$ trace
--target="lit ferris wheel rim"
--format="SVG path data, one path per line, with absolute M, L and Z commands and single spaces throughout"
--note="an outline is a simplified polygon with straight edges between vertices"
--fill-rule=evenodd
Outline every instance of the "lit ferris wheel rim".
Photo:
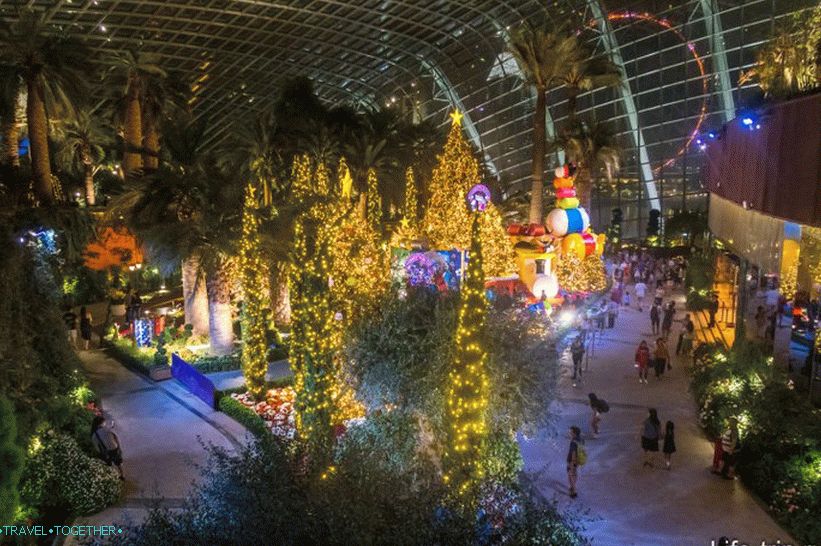
M 641 21 L 651 23 L 664 29 L 673 32 L 683 44 L 687 47 L 696 63 L 700 73 L 703 95 L 698 117 L 694 126 L 683 146 L 679 149 L 674 157 L 665 160 L 653 169 L 655 175 L 663 169 L 673 164 L 684 154 L 700 132 L 701 127 L 706 117 L 708 100 L 708 84 L 704 61 L 697 51 L 694 43 L 686 38 L 668 19 L 657 17 L 645 12 L 620 11 L 608 13 L 607 17 L 610 22 L 629 21 Z

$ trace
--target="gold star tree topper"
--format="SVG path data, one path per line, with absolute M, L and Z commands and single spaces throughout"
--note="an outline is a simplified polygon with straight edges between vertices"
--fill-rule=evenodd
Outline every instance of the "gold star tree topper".
M 459 110 L 454 110 L 453 112 L 448 115 L 452 118 L 452 122 L 454 125 L 461 126 L 463 115 Z

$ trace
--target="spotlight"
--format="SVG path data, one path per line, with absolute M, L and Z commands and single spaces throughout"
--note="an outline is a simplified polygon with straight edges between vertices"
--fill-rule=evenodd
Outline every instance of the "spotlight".
M 743 125 L 748 127 L 752 126 L 754 122 L 752 118 L 750 117 L 743 117 L 741 120 L 741 121 Z
M 568 326 L 572 324 L 575 320 L 575 316 L 574 312 L 570 311 L 563 311 L 559 317 L 561 324 Z
M 714 132 L 710 132 L 709 131 L 708 136 L 710 139 L 714 139 L 716 138 L 716 134 Z

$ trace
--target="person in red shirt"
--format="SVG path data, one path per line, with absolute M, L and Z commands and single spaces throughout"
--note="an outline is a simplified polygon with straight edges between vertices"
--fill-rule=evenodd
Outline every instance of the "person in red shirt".
M 650 352 L 649 347 L 646 341 L 642 340 L 639 345 L 635 354 L 635 361 L 639 371 L 639 382 L 647 384 L 647 380 L 650 357 Z

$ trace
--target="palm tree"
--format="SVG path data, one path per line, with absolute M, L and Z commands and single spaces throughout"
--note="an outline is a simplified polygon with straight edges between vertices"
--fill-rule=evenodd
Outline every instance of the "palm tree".
M 107 79 L 113 88 L 121 90 L 116 97 L 118 122 L 122 127 L 123 146 L 123 170 L 126 177 L 144 168 L 142 152 L 143 146 L 143 101 L 151 78 L 164 79 L 168 75 L 158 64 L 159 57 L 153 54 L 139 53 L 127 49 L 110 53 L 107 60 L 108 68 Z
M 578 45 L 570 50 L 571 54 L 567 61 L 560 82 L 564 85 L 568 99 L 568 116 L 571 124 L 575 121 L 577 114 L 577 98 L 582 92 L 602 87 L 612 87 L 617 86 L 622 82 L 623 76 L 621 70 L 608 57 L 600 56 L 593 56 L 593 51 L 585 44 L 576 38 Z
M 568 122 L 567 128 L 561 132 L 551 147 L 563 149 L 569 158 L 573 158 L 577 165 L 578 169 L 575 182 L 577 195 L 582 206 L 589 210 L 594 176 L 603 171 L 607 180 L 612 182 L 613 174 L 619 169 L 621 150 L 615 134 L 609 125 L 594 120 L 589 122 L 576 117 L 572 123 Z
M 88 51 L 84 45 L 76 40 L 62 35 L 48 34 L 41 14 L 33 11 L 23 11 L 18 20 L 0 28 L 0 58 L 7 69 L 19 75 L 27 90 L 26 110 L 29 140 L 29 150 L 36 194 L 41 203 L 48 204 L 54 200 L 56 191 L 52 174 L 48 148 L 49 113 L 56 115 L 73 110 L 74 101 L 84 97 L 91 71 Z
M 93 207 L 96 203 L 94 184 L 94 175 L 100 170 L 100 164 L 105 157 L 104 147 L 108 140 L 108 134 L 105 130 L 106 124 L 91 114 L 89 110 L 79 110 L 62 124 L 61 133 L 62 140 L 59 154 L 65 164 L 69 165 L 82 174 L 86 204 Z
M 543 219 L 544 161 L 546 150 L 546 125 L 545 120 L 547 111 L 546 96 L 548 89 L 559 83 L 566 73 L 568 62 L 577 56 L 579 43 L 574 34 L 548 26 L 534 27 L 528 24 L 524 24 L 511 33 L 508 48 L 517 63 L 523 77 L 526 82 L 535 88 L 536 102 L 533 123 L 532 178 L 529 218 L 530 223 L 541 223 Z
M 21 81 L 20 74 L 10 66 L 0 66 L 0 134 L 3 144 L 0 163 L 9 169 L 19 167 L 19 122 L 17 113 L 21 87 Z
M 169 122 L 163 129 L 165 147 L 171 160 L 151 176 L 130 178 L 126 182 L 127 191 L 117 198 L 110 211 L 112 215 L 124 214 L 128 223 L 145 242 L 150 255 L 167 270 L 175 269 L 182 259 L 184 284 L 186 307 L 193 306 L 192 315 L 196 316 L 201 310 L 196 301 L 197 290 L 203 278 L 208 305 L 208 324 L 211 352 L 218 355 L 230 353 L 233 348 L 233 331 L 231 297 L 231 271 L 239 237 L 243 189 L 243 185 L 226 173 L 202 148 L 205 124 L 186 118 Z M 203 327 L 201 323 L 193 325 L 199 333 Z
M 164 119 L 171 117 L 178 113 L 186 110 L 187 105 L 186 100 L 189 90 L 181 76 L 160 71 L 145 73 L 141 109 L 142 132 L 143 142 L 143 163 L 146 170 L 155 171 L 159 165 L 160 138 L 159 129 Z

